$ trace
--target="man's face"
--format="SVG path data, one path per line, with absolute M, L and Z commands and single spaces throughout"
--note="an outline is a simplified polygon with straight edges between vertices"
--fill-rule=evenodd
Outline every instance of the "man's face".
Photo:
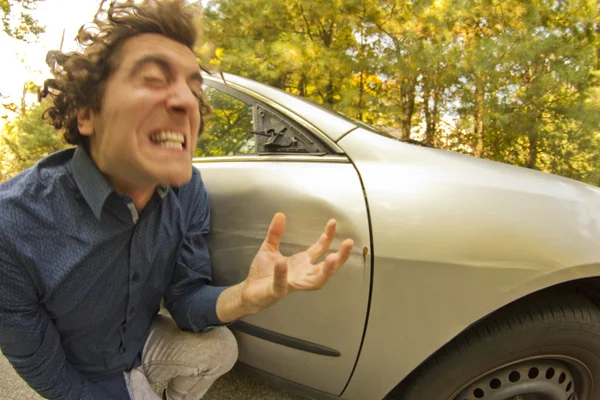
M 78 120 L 80 132 L 90 137 L 90 151 L 93 159 L 99 168 L 118 189 L 136 190 L 161 185 L 180 186 L 190 181 L 192 170 L 191 161 L 195 150 L 200 123 L 198 97 L 201 93 L 201 80 L 199 67 L 192 51 L 182 44 L 157 34 L 144 34 L 129 39 L 120 50 L 118 66 L 107 82 L 99 112 L 80 112 Z

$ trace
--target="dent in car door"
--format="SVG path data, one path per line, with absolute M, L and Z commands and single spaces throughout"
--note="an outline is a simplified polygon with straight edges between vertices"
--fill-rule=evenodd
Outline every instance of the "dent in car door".
M 210 244 L 215 283 L 219 285 L 239 283 L 246 277 L 250 263 L 264 238 L 273 215 L 280 211 L 287 215 L 287 228 L 280 250 L 285 255 L 304 250 L 318 239 L 329 217 L 338 220 L 338 232 L 331 249 L 337 249 L 344 238 L 353 238 L 355 246 L 348 262 L 322 290 L 313 292 L 295 292 L 274 306 L 257 314 L 243 318 L 242 322 L 271 333 L 269 340 L 236 330 L 240 348 L 240 361 L 270 373 L 322 391 L 337 395 L 342 392 L 350 376 L 359 352 L 366 319 L 370 282 L 370 257 L 363 257 L 364 247 L 370 252 L 368 220 L 361 184 L 353 165 L 343 156 L 255 156 L 200 159 L 195 165 L 200 170 L 210 197 L 212 218 Z

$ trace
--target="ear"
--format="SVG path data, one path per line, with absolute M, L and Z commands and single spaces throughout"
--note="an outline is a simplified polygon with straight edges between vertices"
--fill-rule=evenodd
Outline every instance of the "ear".
M 95 115 L 92 110 L 88 107 L 86 107 L 77 111 L 77 115 L 78 129 L 81 134 L 85 136 L 91 136 L 95 131 Z

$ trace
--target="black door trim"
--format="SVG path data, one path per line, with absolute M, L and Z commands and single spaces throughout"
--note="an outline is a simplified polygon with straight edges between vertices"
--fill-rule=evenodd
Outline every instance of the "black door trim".
M 285 346 L 310 353 L 332 357 L 337 357 L 342 356 L 340 352 L 334 349 L 329 348 L 281 334 L 239 321 L 230 325 L 230 328 L 237 331 Z

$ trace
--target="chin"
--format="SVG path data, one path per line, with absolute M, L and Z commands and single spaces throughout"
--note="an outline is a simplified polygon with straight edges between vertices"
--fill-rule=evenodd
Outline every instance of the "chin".
M 174 187 L 179 187 L 189 183 L 192 177 L 192 170 L 191 166 L 188 170 L 184 171 L 178 171 L 174 173 L 163 176 L 164 179 L 160 179 L 160 182 L 163 182 L 163 185 Z

